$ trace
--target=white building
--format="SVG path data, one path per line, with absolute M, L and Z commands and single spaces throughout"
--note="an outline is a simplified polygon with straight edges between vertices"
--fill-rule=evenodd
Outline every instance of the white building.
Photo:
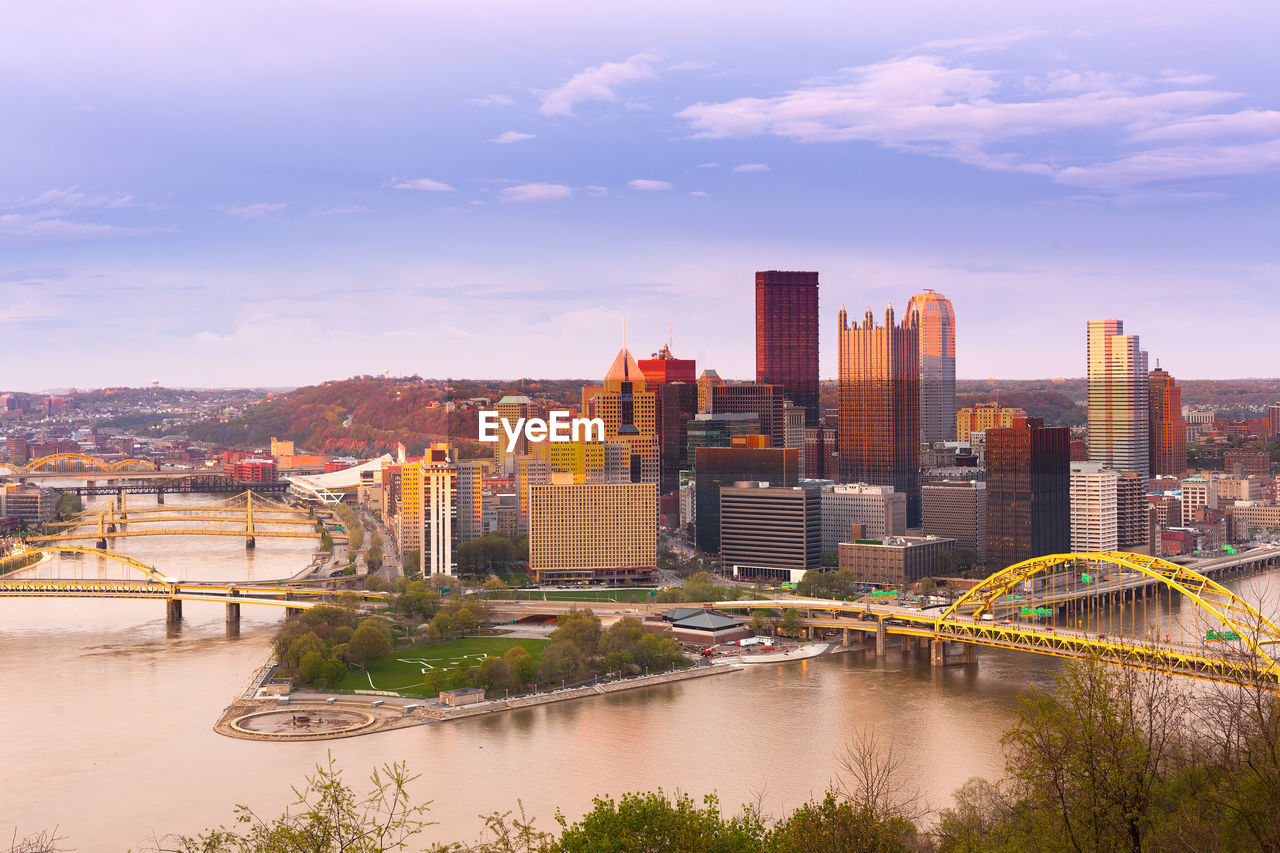
M 1119 472 L 1105 468 L 1101 464 L 1092 462 L 1072 462 L 1070 477 L 1070 528 L 1071 550 L 1076 552 L 1113 551 L 1118 550 L 1118 494 Z
M 850 483 L 823 487 L 821 499 L 822 509 L 823 552 L 837 552 L 839 543 L 853 541 L 852 527 L 855 523 L 864 525 L 864 538 L 877 538 L 905 535 L 907 525 L 906 494 L 898 492 L 890 485 L 872 485 L 861 483 Z

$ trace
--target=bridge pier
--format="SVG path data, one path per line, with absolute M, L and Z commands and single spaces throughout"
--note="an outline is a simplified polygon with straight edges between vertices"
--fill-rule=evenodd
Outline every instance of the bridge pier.
M 178 599 L 167 599 L 166 604 L 166 623 L 172 625 L 182 622 L 182 600 Z
M 107 539 L 103 537 L 96 540 L 96 547 L 100 550 L 108 550 Z
M 246 540 L 245 546 L 246 550 L 251 550 L 256 548 L 256 538 L 252 536 L 248 536 Z
M 970 643 L 960 643 L 962 648 L 960 652 L 948 655 L 947 650 L 947 641 L 943 639 L 933 639 L 931 643 L 931 666 L 936 667 L 942 667 L 954 665 L 963 665 L 976 663 L 976 656 L 974 645 Z
M 848 648 L 851 644 L 850 642 L 851 638 L 851 629 L 847 628 L 842 628 L 842 645 Z
M 156 501 L 158 505 L 165 505 L 165 498 L 164 500 L 165 493 L 163 488 L 160 488 L 156 494 Z
M 226 605 L 226 623 L 229 625 L 234 625 L 238 626 L 240 621 L 240 611 L 241 605 L 237 602 L 228 602 Z
M 878 620 L 876 631 L 876 653 L 877 657 L 882 657 L 886 656 L 886 651 L 887 637 L 885 625 L 883 620 Z

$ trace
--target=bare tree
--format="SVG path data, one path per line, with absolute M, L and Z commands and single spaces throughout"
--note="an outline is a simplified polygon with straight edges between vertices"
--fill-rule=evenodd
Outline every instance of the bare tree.
M 837 787 L 840 794 L 861 811 L 878 819 L 900 818 L 916 822 L 931 812 L 919 789 L 908 784 L 904 759 L 892 743 L 880 741 L 868 727 L 858 729 L 839 760 L 842 770 Z
M 65 849 L 59 846 L 61 841 L 67 840 L 65 836 L 59 835 L 57 827 L 19 838 L 15 826 L 11 839 L 8 853 L 61 853 Z

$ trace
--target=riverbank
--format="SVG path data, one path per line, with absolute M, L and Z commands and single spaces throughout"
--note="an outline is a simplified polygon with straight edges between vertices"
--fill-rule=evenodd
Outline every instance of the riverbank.
M 703 666 L 670 672 L 641 676 L 582 687 L 567 688 L 506 699 L 493 699 L 459 707 L 396 696 L 333 694 L 299 690 L 286 699 L 260 697 L 259 688 L 273 667 L 265 666 L 259 669 L 240 698 L 225 709 L 213 729 L 224 736 L 263 741 L 324 740 L 359 736 L 414 726 L 435 724 L 572 700 L 741 671 L 741 667 L 732 665 Z M 316 718 L 326 713 L 353 713 L 369 719 L 355 728 L 333 731 L 315 731 L 300 725 L 293 731 L 254 731 L 244 727 L 245 720 L 259 718 L 273 712 Z

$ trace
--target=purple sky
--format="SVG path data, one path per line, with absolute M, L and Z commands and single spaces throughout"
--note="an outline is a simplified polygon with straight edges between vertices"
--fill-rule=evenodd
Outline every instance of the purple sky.
M 1277 6 L 1265 2 L 993 3 L 840 4 L 714 3 L 531 3 L 55 2 L 0 9 L 0 158 L 0 330 L 33 357 L 9 358 L 0 387 L 23 390 L 72 385 L 293 385 L 362 373 L 489 377 L 602 375 L 626 334 L 639 356 L 659 348 L 674 322 L 674 351 L 732 378 L 753 375 L 753 272 L 759 268 L 821 271 L 822 377 L 834 377 L 836 312 L 843 302 L 856 317 L 930 286 L 956 304 L 960 377 L 1083 376 L 1085 320 L 1115 315 L 1177 377 L 1277 376 L 1280 112 Z

